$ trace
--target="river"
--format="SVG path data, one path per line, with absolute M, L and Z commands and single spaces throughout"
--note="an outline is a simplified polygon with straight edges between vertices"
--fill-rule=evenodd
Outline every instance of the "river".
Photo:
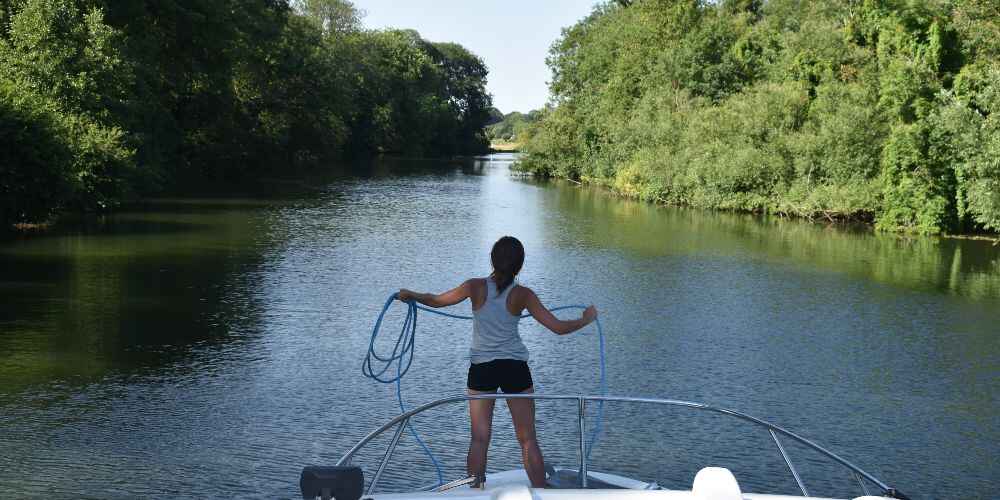
M 296 497 L 301 466 L 332 463 L 364 434 L 397 413 L 393 388 L 362 378 L 360 367 L 373 322 L 387 295 L 401 287 L 437 292 L 489 271 L 488 249 L 500 235 L 513 234 L 525 243 L 527 259 L 519 282 L 534 289 L 548 305 L 595 303 L 607 336 L 608 386 L 612 394 L 702 401 L 747 412 L 807 436 L 916 498 L 994 498 L 1000 448 L 1000 247 L 984 241 L 904 237 L 778 218 L 660 207 L 616 198 L 593 188 L 521 178 L 509 172 L 510 154 L 472 160 L 375 162 L 297 181 L 276 180 L 223 197 L 161 199 L 140 210 L 65 224 L 44 235 L 0 242 L 0 498 Z M 798 492 L 767 433 L 726 417 L 643 406 L 607 405 L 602 435 L 589 467 L 688 489 L 697 470 L 710 464 L 730 467 L 745 491 Z M 402 388 L 408 406 L 464 391 L 469 323 L 422 315 L 414 365 Z M 527 320 L 521 326 L 539 392 L 596 394 L 598 350 L 593 328 L 562 338 Z M 464 407 L 456 404 L 416 419 L 416 427 L 444 463 L 446 479 L 462 478 L 469 431 Z M 560 467 L 576 464 L 575 403 L 539 403 L 539 438 L 547 460 Z M 852 476 L 789 442 L 788 449 L 812 494 L 859 495 Z M 433 482 L 434 471 L 411 437 L 405 436 L 382 483 L 388 489 Z M 491 471 L 520 465 L 506 410 L 499 405 L 489 467 Z M 382 453 L 385 438 L 363 453 L 359 463 L 369 466 Z M 397 329 L 403 308 L 395 308 L 387 331 Z

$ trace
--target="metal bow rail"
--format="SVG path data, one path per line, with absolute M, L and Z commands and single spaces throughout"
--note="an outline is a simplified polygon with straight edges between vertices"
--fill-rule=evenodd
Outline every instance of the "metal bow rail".
M 781 456 L 804 497 L 810 496 L 807 489 L 778 436 L 780 434 L 808 447 L 848 469 L 857 481 L 865 495 L 869 494 L 865 479 L 880 488 L 882 496 L 907 500 L 905 495 L 843 458 L 815 443 L 788 430 L 758 418 L 736 411 L 695 402 L 664 399 L 611 396 L 589 396 L 526 394 L 483 394 L 453 396 L 430 402 L 399 415 L 366 436 L 350 449 L 338 462 L 338 466 L 349 465 L 355 454 L 369 442 L 394 426 L 396 430 L 379 464 L 367 490 L 367 494 L 373 493 L 386 466 L 390 460 L 405 427 L 413 416 L 441 405 L 480 399 L 521 399 L 578 401 L 579 443 L 580 458 L 579 467 L 580 487 L 587 488 L 587 452 L 585 438 L 585 410 L 588 402 L 611 402 L 642 403 L 691 408 L 731 416 L 767 429 Z

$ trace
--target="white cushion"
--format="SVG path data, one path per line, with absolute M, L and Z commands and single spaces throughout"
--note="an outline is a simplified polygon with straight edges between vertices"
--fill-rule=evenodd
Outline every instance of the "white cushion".
M 696 475 L 692 488 L 692 492 L 697 499 L 702 500 L 743 500 L 742 494 L 739 486 L 734 476 L 728 469 L 720 467 L 707 467 L 700 470 Z

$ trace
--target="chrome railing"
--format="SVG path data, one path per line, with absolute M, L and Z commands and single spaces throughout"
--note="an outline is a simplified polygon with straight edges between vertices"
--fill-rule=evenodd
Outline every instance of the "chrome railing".
M 398 426 L 372 478 L 366 494 L 373 493 L 387 464 L 390 460 L 402 433 L 411 417 L 433 408 L 447 404 L 480 399 L 521 399 L 577 401 L 578 412 L 580 457 L 579 468 L 580 487 L 587 488 L 587 452 L 585 440 L 585 411 L 587 402 L 613 402 L 644 403 L 691 408 L 731 416 L 767 429 L 803 496 L 808 497 L 809 493 L 779 438 L 779 434 L 800 443 L 847 468 L 858 482 L 865 495 L 869 494 L 865 479 L 881 489 L 881 495 L 892 498 L 907 499 L 905 495 L 845 459 L 817 444 L 788 430 L 761 419 L 736 411 L 695 402 L 665 399 L 609 396 L 586 396 L 527 394 L 483 394 L 454 396 L 427 403 L 397 416 L 367 435 L 349 450 L 338 462 L 339 466 L 349 465 L 355 454 L 368 443 L 392 427 Z

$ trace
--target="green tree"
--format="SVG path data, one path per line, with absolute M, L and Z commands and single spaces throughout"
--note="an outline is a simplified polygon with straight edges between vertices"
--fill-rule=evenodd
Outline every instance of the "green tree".
M 492 98 L 485 90 L 488 70 L 483 60 L 457 43 L 433 43 L 432 55 L 443 72 L 443 92 L 447 99 L 450 109 L 449 121 L 453 122 L 453 131 L 439 129 L 436 149 L 439 154 L 474 153 L 481 153 L 489 150 L 484 128 L 489 120 L 492 107 Z
M 646 0 L 637 2 L 604 2 L 583 20 L 565 30 L 550 52 L 552 104 L 538 123 L 523 131 L 528 155 L 518 167 L 542 175 L 557 175 L 609 185 L 627 195 L 668 203 L 816 217 L 872 220 L 883 230 L 931 233 L 960 230 L 996 230 L 997 183 L 995 120 L 996 70 L 1000 53 L 1000 5 L 984 0 L 927 1 L 897 0 L 771 0 L 767 2 Z
M 352 2 L 345 0 L 299 0 L 295 7 L 307 17 L 317 22 L 324 33 L 328 35 L 344 35 L 361 31 L 363 14 Z
M 84 12 L 71 0 L 28 0 L 11 20 L 9 36 L 0 53 L 3 63 L 3 76 L 30 88 L 36 92 L 52 97 L 66 110 L 85 114 L 106 123 L 113 123 L 113 112 L 123 106 L 130 83 L 130 68 L 122 59 L 120 34 L 103 22 L 103 12 L 96 7 Z
M 940 109 L 933 117 L 933 143 L 936 153 L 953 163 L 957 179 L 956 210 L 960 223 L 967 225 L 978 225 L 994 231 L 1000 231 L 1000 64 L 988 64 L 967 66 L 956 81 L 956 92 L 942 96 Z
M 76 175 L 71 169 L 73 165 L 73 153 L 67 141 L 67 132 L 63 125 L 55 103 L 17 87 L 8 80 L 0 79 L 0 144 L 4 145 L 0 150 L 0 230 L 6 229 L 12 223 L 39 222 L 47 220 L 51 214 L 73 196 L 79 188 Z
M 10 145 L 0 169 L 3 223 L 42 220 L 58 209 L 105 209 L 130 196 L 185 188 L 190 183 L 255 175 L 262 171 L 314 167 L 345 154 L 391 153 L 445 155 L 485 152 L 484 126 L 491 118 L 492 101 L 485 89 L 487 70 L 482 60 L 458 44 L 428 42 L 413 30 L 366 31 L 361 24 L 363 14 L 348 0 L 253 1 L 237 0 L 0 0 L 0 80 L 6 101 L 0 104 L 0 132 Z M 37 135 L 37 140 L 25 142 L 25 130 Z
M 120 34 L 104 23 L 102 10 L 95 8 L 82 12 L 72 0 L 27 0 L 11 19 L 9 37 L 0 46 L 0 76 L 19 92 L 40 96 L 41 100 L 25 101 L 37 103 L 51 101 L 57 114 L 63 141 L 73 153 L 71 164 L 66 166 L 74 178 L 72 197 L 67 197 L 65 189 L 55 188 L 61 204 L 72 203 L 84 209 L 105 208 L 113 205 L 127 192 L 134 165 L 124 132 L 117 126 L 115 113 L 123 108 L 131 78 L 128 66 L 121 59 Z
M 500 121 L 490 125 L 486 129 L 487 137 L 492 140 L 505 141 L 524 141 L 529 133 L 531 126 L 540 119 L 543 112 L 542 110 L 533 110 L 527 113 L 513 112 L 502 116 Z

